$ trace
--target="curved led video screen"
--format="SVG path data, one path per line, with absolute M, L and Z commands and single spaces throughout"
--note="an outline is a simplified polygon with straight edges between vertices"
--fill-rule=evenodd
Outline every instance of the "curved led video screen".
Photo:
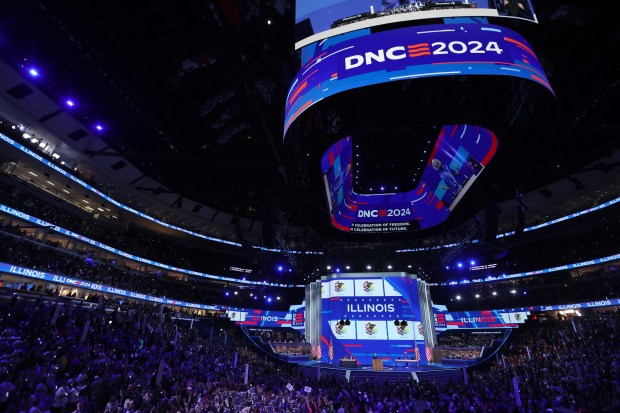
M 392 0 L 296 0 L 296 41 L 295 48 L 299 49 L 312 43 L 329 37 L 352 31 L 381 25 L 414 20 L 462 17 L 504 17 L 522 19 L 538 22 L 530 0 L 519 1 L 515 0 L 466 0 L 462 1 Z
M 357 38 L 352 38 L 336 43 L 329 39 L 316 46 L 311 59 L 306 62 L 292 83 L 287 96 L 285 110 L 284 137 L 297 117 L 311 106 L 322 100 L 348 90 L 376 84 L 420 78 L 433 77 L 483 75 L 510 76 L 529 80 L 543 86 L 553 93 L 541 65 L 532 49 L 525 39 L 513 31 L 499 26 L 471 24 L 444 24 L 411 27 L 391 30 Z
M 416 188 L 403 192 L 389 192 L 390 188 L 375 188 L 375 193 L 357 193 L 354 188 L 354 182 L 357 166 L 353 161 L 353 147 L 354 137 L 346 137 L 328 148 L 321 161 L 323 177 L 332 226 L 342 231 L 362 233 L 389 233 L 421 230 L 436 226 L 445 221 L 497 152 L 498 140 L 492 132 L 482 127 L 471 125 L 446 125 L 440 129 L 435 143 L 419 176 Z

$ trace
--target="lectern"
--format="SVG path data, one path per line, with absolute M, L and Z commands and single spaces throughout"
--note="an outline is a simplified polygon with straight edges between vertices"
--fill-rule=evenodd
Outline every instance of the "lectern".
M 372 364 L 372 369 L 380 371 L 383 370 L 383 360 L 381 359 L 373 359 Z

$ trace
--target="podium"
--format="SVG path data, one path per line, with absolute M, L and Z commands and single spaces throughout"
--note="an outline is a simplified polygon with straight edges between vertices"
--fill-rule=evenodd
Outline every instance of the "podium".
M 380 371 L 383 370 L 383 360 L 381 359 L 373 359 L 372 364 L 372 370 L 376 371 Z

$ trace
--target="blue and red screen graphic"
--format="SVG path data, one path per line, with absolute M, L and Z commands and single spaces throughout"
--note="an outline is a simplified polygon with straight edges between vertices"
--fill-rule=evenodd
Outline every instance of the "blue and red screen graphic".
M 497 138 L 492 132 L 482 127 L 471 125 L 446 125 L 439 130 L 437 140 L 428 158 L 417 187 L 410 191 L 395 193 L 364 194 L 356 193 L 353 187 L 353 175 L 352 148 L 354 137 L 347 137 L 333 144 L 323 156 L 321 164 L 332 226 L 346 232 L 369 233 L 381 233 L 415 231 L 432 227 L 444 222 L 494 156 L 498 146 Z
M 314 51 L 295 78 L 288 92 L 285 109 L 284 136 L 295 119 L 311 106 L 326 98 L 351 89 L 388 82 L 427 77 L 483 75 L 497 75 L 523 78 L 542 85 L 553 93 L 543 70 L 530 45 L 517 33 L 500 26 L 471 24 L 444 24 L 402 28 L 344 40 L 328 39 L 314 46 Z

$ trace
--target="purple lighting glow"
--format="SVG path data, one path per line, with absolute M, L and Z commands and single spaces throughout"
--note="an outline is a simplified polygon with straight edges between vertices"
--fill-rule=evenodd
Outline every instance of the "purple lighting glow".
M 102 131 L 104 129 L 102 125 L 101 124 L 97 124 L 96 123 L 95 128 L 98 131 Z
M 75 102 L 71 99 L 67 99 L 65 102 L 66 106 L 69 107 L 73 107 L 75 106 Z
M 40 75 L 39 71 L 35 68 L 30 68 L 28 71 L 29 74 L 33 77 L 39 77 Z

